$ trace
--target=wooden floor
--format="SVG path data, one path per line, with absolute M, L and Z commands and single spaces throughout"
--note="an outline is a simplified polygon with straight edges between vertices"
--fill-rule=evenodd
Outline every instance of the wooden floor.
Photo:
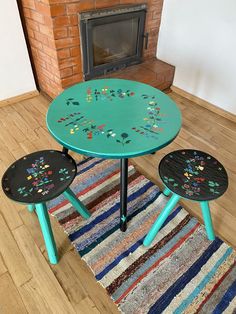
M 8 200 L 1 192 L 0 199 L 0 313 L 89 313 L 118 313 L 116 307 L 111 301 L 102 287 L 96 281 L 86 265 L 74 251 L 63 231 L 55 220 L 51 219 L 57 245 L 59 249 L 60 261 L 58 265 L 53 266 L 49 265 L 42 236 L 38 224 L 36 215 L 28 212 L 25 207 Z M 193 147 L 211 153 L 223 163 L 227 169 L 230 181 L 229 189 L 220 199 L 211 203 L 212 214 L 216 233 L 236 247 L 236 212 L 235 208 L 236 200 L 236 125 L 229 121 L 171 92 L 169 95 L 174 99 L 179 106 L 183 114 L 183 127 L 177 139 L 169 146 L 154 155 L 150 155 L 133 159 L 132 162 L 153 181 L 158 182 L 156 174 L 158 162 L 162 156 L 173 149 Z M 41 95 L 29 100 L 20 102 L 14 105 L 0 108 L 0 176 L 8 165 L 21 156 L 36 150 L 48 148 L 56 149 L 60 147 L 48 133 L 45 124 L 45 114 L 48 107 L 49 101 Z M 185 201 L 183 204 L 197 217 L 201 217 L 197 204 Z

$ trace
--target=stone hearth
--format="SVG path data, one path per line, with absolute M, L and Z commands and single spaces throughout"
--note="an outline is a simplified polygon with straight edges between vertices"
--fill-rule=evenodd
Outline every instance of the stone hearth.
M 159 30 L 163 0 L 96 0 L 22 0 L 21 3 L 31 51 L 33 61 L 39 86 L 41 90 L 53 98 L 59 94 L 64 89 L 83 80 L 82 65 L 80 43 L 80 34 L 78 24 L 78 13 L 88 10 L 92 10 L 124 4 L 143 3 L 147 3 L 147 10 L 145 28 L 145 32 L 149 33 L 148 49 L 143 51 L 143 57 L 144 63 L 126 68 L 120 72 L 113 73 L 108 77 L 119 77 L 141 81 L 147 80 L 146 83 L 151 83 L 152 85 L 162 89 L 170 86 L 174 71 L 173 67 L 155 59 L 158 34 Z

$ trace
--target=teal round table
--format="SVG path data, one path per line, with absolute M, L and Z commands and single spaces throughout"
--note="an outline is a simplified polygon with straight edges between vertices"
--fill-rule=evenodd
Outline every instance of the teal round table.
M 174 102 L 164 93 L 148 85 L 134 81 L 117 79 L 97 79 L 77 84 L 63 91 L 51 104 L 47 113 L 47 126 L 49 131 L 52 135 L 63 147 L 64 151 L 71 150 L 82 154 L 96 157 L 117 159 L 121 159 L 121 186 L 120 227 L 123 232 L 127 227 L 126 217 L 127 213 L 127 189 L 128 167 L 128 158 L 148 154 L 156 151 L 167 145 L 174 140 L 181 128 L 181 115 L 180 111 Z

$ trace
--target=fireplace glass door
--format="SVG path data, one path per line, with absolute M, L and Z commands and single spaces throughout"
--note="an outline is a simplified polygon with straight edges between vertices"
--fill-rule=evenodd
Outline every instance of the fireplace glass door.
M 136 54 L 137 48 L 138 25 L 139 21 L 138 17 L 137 17 L 126 20 L 114 22 L 100 25 L 96 25 L 93 29 L 92 33 L 93 47 L 93 60 L 94 66 L 98 66 L 104 64 L 114 62 L 124 58 L 130 57 Z
M 141 61 L 143 42 L 145 18 L 146 11 L 142 9 L 138 11 L 121 14 L 114 14 L 100 17 L 98 13 L 95 18 L 88 19 L 88 16 L 81 20 L 81 39 L 83 58 L 83 62 L 84 76 L 85 80 L 114 71 L 121 69 L 130 65 L 140 63 Z

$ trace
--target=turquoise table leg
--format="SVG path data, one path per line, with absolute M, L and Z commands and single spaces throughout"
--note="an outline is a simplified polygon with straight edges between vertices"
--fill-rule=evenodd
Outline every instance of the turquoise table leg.
M 168 201 L 166 205 L 160 214 L 143 241 L 143 245 L 145 246 L 149 246 L 162 226 L 172 210 L 179 200 L 180 198 L 180 196 L 176 194 L 173 194 L 169 201 Z
M 50 263 L 53 264 L 57 264 L 58 262 L 58 255 L 56 246 L 53 234 L 51 227 L 50 221 L 46 205 L 44 203 L 40 203 L 35 205 L 36 207 L 36 211 L 39 221 L 44 239 L 49 259 Z
M 166 187 L 163 192 L 163 193 L 165 196 L 169 196 L 171 192 L 167 187 Z
M 211 216 L 210 210 L 209 207 L 209 203 L 206 201 L 201 201 L 200 204 L 202 211 L 204 221 L 207 235 L 209 240 L 213 241 L 215 238 Z
M 78 200 L 76 196 L 72 191 L 72 190 L 68 188 L 67 190 L 63 192 L 64 195 L 76 209 L 81 215 L 83 218 L 88 219 L 91 215 L 87 209 L 80 200 Z
M 27 207 L 29 211 L 29 212 L 33 212 L 35 209 L 35 205 L 33 204 L 28 204 Z

